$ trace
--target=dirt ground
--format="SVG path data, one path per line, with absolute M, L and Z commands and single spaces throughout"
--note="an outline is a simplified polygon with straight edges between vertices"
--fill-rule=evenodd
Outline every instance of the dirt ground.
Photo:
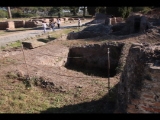
M 68 50 L 69 52 L 69 47 L 79 45 L 94 44 L 111 41 L 124 42 L 127 44 L 130 44 L 135 42 L 143 43 L 141 42 L 146 42 L 151 44 L 155 43 L 160 42 L 158 34 L 157 36 L 151 33 L 149 34 L 137 34 L 125 36 L 120 36 L 118 37 L 114 36 L 110 36 L 110 38 L 106 37 L 101 37 L 84 39 L 74 40 L 54 40 L 50 42 L 43 46 L 32 49 L 24 49 L 24 50 L 20 48 L 16 49 L 11 49 L 3 51 L 0 52 L 0 77 L 2 78 L 8 74 L 8 72 L 18 72 L 22 74 L 23 75 L 28 75 L 31 77 L 43 77 L 45 81 L 53 82 L 56 89 L 56 91 L 63 92 L 70 92 L 74 94 L 74 95 L 78 95 L 77 92 L 81 91 L 81 93 L 79 97 L 75 99 L 76 98 L 71 98 L 69 99 L 74 99 L 74 104 L 81 103 L 85 101 L 89 102 L 101 98 L 108 93 L 108 78 L 96 77 L 98 76 L 91 75 L 87 75 L 82 72 L 79 72 L 74 70 L 70 70 L 66 68 L 63 66 L 63 62 L 67 60 Z M 114 76 L 116 77 L 110 78 L 110 87 L 114 87 L 119 81 L 118 77 Z

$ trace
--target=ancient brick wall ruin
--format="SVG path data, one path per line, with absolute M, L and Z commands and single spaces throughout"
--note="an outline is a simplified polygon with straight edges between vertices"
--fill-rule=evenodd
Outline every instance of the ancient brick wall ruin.
M 27 28 L 37 27 L 37 26 L 36 22 L 27 21 L 26 20 L 25 25 L 24 27 Z
M 120 112 L 125 113 L 159 113 L 160 111 L 160 60 L 160 45 L 157 44 L 153 46 L 148 45 L 144 44 L 133 44 L 131 48 L 130 49 L 129 54 L 127 58 L 126 64 L 120 80 L 118 91 L 117 100 L 117 106 Z
M 10 21 L 8 22 L 0 22 L 0 30 L 12 29 L 16 29 L 15 28 L 14 22 Z
M 21 21 L 14 21 L 15 27 L 15 28 L 19 28 L 24 27 L 25 23 L 25 21 L 23 20 Z
M 5 30 L 8 26 L 8 22 L 0 22 L 0 30 Z

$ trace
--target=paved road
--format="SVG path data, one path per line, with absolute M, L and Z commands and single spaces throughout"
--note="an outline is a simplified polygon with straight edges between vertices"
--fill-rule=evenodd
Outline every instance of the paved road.
M 33 30 L 23 31 L 15 33 L 7 34 L 9 35 L 4 35 L 0 36 L 0 46 L 5 46 L 6 44 L 20 40 L 21 41 L 28 39 L 32 37 L 32 38 L 38 36 L 44 35 L 43 28 L 41 27 L 39 27 Z M 74 23 L 70 23 L 64 24 L 66 23 L 62 24 L 61 29 L 67 28 L 70 27 L 74 27 L 78 25 L 79 24 L 75 21 Z M 84 24 L 91 21 L 92 20 L 86 20 L 81 22 L 83 23 L 81 24 Z M 47 34 L 50 32 L 51 32 L 49 28 L 48 27 L 46 35 Z M 55 31 L 60 30 L 59 28 L 58 30 L 56 26 Z

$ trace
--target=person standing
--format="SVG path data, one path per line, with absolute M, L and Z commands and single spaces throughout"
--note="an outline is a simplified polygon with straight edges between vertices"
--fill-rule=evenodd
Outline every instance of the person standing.
M 43 21 L 42 24 L 44 32 L 45 34 L 46 32 L 47 25 L 45 21 Z
M 54 31 L 55 23 L 52 21 L 51 21 L 49 26 L 50 26 L 51 31 Z
M 82 26 L 81 25 L 81 20 L 82 19 L 78 18 L 78 27 Z
M 61 22 L 59 18 L 57 21 L 58 28 L 60 28 L 60 27 Z

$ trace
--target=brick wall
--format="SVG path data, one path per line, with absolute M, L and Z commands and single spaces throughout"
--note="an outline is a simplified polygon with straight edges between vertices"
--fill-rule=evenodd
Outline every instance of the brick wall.
M 0 22 L 0 30 L 5 30 L 8 26 L 8 22 Z
M 25 27 L 28 28 L 37 27 L 37 24 L 34 22 L 26 21 L 25 23 Z
M 15 27 L 16 28 L 24 27 L 25 23 L 25 21 L 23 20 L 21 21 L 14 21 Z
M 123 18 L 121 17 L 116 17 L 117 24 L 118 23 L 119 23 L 123 22 Z
M 13 21 L 8 21 L 10 22 L 0 22 L 0 30 L 6 30 L 6 28 L 11 29 L 15 29 L 15 26 Z
M 54 21 L 52 22 L 57 22 L 57 18 L 51 18 L 50 20 Z
M 44 19 L 45 22 L 48 23 L 50 22 L 50 19 Z
M 66 17 L 63 18 L 65 23 L 66 22 L 68 21 L 68 18 Z
M 63 22 L 64 24 L 64 18 L 59 18 L 62 24 Z M 57 17 L 57 19 L 58 19 L 58 18 Z
M 137 44 L 138 45 L 132 45 L 129 52 L 124 70 L 121 77 L 118 90 L 117 101 L 117 106 L 120 112 L 125 113 L 160 113 L 160 62 L 160 45 L 149 46 Z

